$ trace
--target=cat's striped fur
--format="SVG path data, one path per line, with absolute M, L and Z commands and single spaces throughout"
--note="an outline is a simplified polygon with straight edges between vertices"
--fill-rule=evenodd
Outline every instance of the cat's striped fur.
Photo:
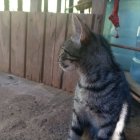
M 124 129 L 125 124 L 128 116 L 129 110 L 130 99 L 129 88 L 124 75 L 122 71 L 116 62 L 115 62 L 111 52 L 110 47 L 108 43 L 102 36 L 93 34 L 88 28 L 78 17 L 74 17 L 74 29 L 75 33 L 70 39 L 65 42 L 60 52 L 59 61 L 61 66 L 64 71 L 69 70 L 76 69 L 80 76 L 79 80 L 76 87 L 74 99 L 74 105 L 73 112 L 72 123 L 69 135 L 68 140 L 80 140 L 86 128 L 88 132 L 91 140 L 95 139 L 98 140 L 125 140 Z

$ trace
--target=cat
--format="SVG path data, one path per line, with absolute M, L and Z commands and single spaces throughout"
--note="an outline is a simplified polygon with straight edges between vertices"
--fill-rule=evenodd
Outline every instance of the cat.
M 67 140 L 80 140 L 82 137 L 85 130 L 87 130 L 90 136 L 91 140 L 95 139 L 98 140 L 124 140 L 126 139 L 124 131 L 124 128 L 129 115 L 130 109 L 131 96 L 129 91 L 129 87 L 123 72 L 120 67 L 115 61 L 111 51 L 110 46 L 106 39 L 103 36 L 93 33 L 81 19 L 77 16 L 73 16 L 73 27 L 74 33 L 70 39 L 66 40 L 61 48 L 59 56 L 59 64 L 61 68 L 65 71 L 76 70 L 79 74 L 79 80 L 76 87 L 75 91 L 74 100 L 74 104 L 72 118 L 72 122 L 70 132 Z

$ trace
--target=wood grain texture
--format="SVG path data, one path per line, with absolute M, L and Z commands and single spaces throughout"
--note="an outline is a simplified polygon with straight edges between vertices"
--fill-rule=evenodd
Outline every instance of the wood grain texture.
M 93 31 L 96 33 L 102 33 L 103 31 L 103 26 L 105 17 L 107 4 L 107 0 L 99 0 L 101 1 L 97 0 L 92 0 L 92 12 L 95 16 L 95 21 Z
M 41 10 L 41 6 L 42 0 L 31 0 L 30 8 L 31 12 L 38 12 L 36 11 L 40 12 Z
M 103 22 L 104 20 L 103 15 L 95 15 L 94 17 L 94 21 L 93 32 L 99 34 L 101 34 L 103 30 Z
M 26 78 L 39 82 L 41 79 L 41 75 L 42 69 L 41 71 L 42 65 L 42 61 L 43 45 L 44 27 L 44 23 L 45 17 L 43 13 L 29 13 L 28 16 L 27 33 L 27 37 L 26 60 Z
M 45 42 L 45 49 L 44 62 L 43 77 L 43 83 L 47 84 L 48 85 L 52 85 L 53 71 L 54 54 L 55 43 L 56 35 L 56 22 L 57 18 L 56 14 L 51 13 L 47 13 L 46 21 Z
M 106 6 L 107 4 L 107 0 L 99 0 L 101 1 L 97 0 L 92 0 L 92 13 L 94 14 L 101 15 L 105 15 Z
M 78 77 L 77 73 L 75 72 L 77 71 L 70 71 L 68 72 L 64 72 L 63 77 L 62 89 L 67 91 L 71 91 L 69 92 L 73 91 L 77 81 Z M 73 33 L 72 18 L 72 14 L 69 14 L 68 21 L 67 29 L 67 33 L 66 37 L 67 39 L 70 38 Z
M 10 48 L 10 13 L 8 12 L 0 12 L 0 71 L 9 72 L 9 66 L 10 62 L 9 64 Z
M 93 17 L 92 19 L 93 15 L 89 14 L 77 14 L 77 16 L 81 19 L 83 23 L 85 23 L 88 27 L 89 28 L 91 29 L 92 27 L 92 23 Z
M 63 79 L 62 89 L 68 91 L 72 92 L 74 89 L 76 85 L 78 79 L 78 75 L 76 71 L 71 71 L 69 72 L 64 72 Z M 86 24 L 91 30 L 92 22 L 92 15 L 86 14 L 88 15 L 82 14 L 77 14 L 78 17 L 85 23 L 86 23 Z M 68 23 L 68 27 L 67 38 L 71 38 L 69 37 L 73 34 L 72 25 L 72 14 L 69 15 Z
M 23 0 L 18 0 L 18 11 L 23 11 Z
M 77 81 L 78 77 L 76 71 L 67 72 L 63 72 L 59 67 L 58 62 L 58 57 L 60 48 L 65 40 L 69 38 L 73 34 L 72 25 L 72 14 L 67 15 L 58 13 L 56 14 L 50 13 L 44 14 L 46 13 L 29 13 L 27 14 L 23 12 L 11 12 L 11 14 L 8 12 L 0 12 L 0 70 L 8 73 L 10 69 L 13 74 L 23 77 L 24 76 L 29 79 L 34 81 L 41 82 L 59 88 L 61 88 L 67 91 L 73 91 Z M 95 32 L 100 33 L 101 31 L 102 23 L 101 25 L 102 20 L 102 16 L 100 15 L 79 14 L 78 16 L 87 24 L 89 28 L 90 28 Z M 10 37 L 10 30 L 12 35 Z M 11 24 L 11 30 L 10 28 L 10 22 Z
M 5 11 L 9 11 L 9 0 L 4 0 L 4 9 Z
M 48 0 L 44 0 L 44 12 L 48 12 Z
M 24 75 L 24 63 L 25 57 L 24 59 L 25 55 L 25 47 L 26 31 L 26 13 L 20 12 L 12 12 L 11 15 L 11 72 L 16 75 L 19 76 L 23 77 Z
M 59 52 L 60 48 L 64 42 L 66 38 L 66 31 L 67 19 L 67 15 L 65 14 L 57 14 L 56 29 L 55 37 L 56 35 L 55 44 L 54 54 L 53 65 L 53 73 L 52 86 L 59 88 L 61 88 L 61 84 L 62 80 L 61 82 L 62 71 L 59 66 L 58 61 Z

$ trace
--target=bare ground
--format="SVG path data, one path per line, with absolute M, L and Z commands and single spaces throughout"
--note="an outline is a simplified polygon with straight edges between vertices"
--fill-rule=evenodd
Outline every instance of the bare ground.
M 33 82 L 11 75 L 0 73 L 0 140 L 66 140 L 67 135 L 70 122 L 71 115 L 72 101 L 72 94 L 65 92 L 64 91 Z M 137 102 L 133 102 L 133 115 L 132 113 L 131 121 L 127 127 L 126 131 L 128 140 L 140 140 L 140 106 Z

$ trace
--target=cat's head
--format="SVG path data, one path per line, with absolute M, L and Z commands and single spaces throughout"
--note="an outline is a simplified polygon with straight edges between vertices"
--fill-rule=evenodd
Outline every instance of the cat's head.
M 103 37 L 99 35 L 95 35 L 87 26 L 86 24 L 82 22 L 82 21 L 79 17 L 75 16 L 73 16 L 73 34 L 71 37 L 71 38 L 64 42 L 64 43 L 60 51 L 59 58 L 59 64 L 61 68 L 65 71 L 71 70 L 79 68 L 83 71 L 101 63 L 108 63 L 111 60 L 112 56 L 109 46 L 107 42 Z M 109 61 L 108 62 L 104 62 L 107 61 Z

